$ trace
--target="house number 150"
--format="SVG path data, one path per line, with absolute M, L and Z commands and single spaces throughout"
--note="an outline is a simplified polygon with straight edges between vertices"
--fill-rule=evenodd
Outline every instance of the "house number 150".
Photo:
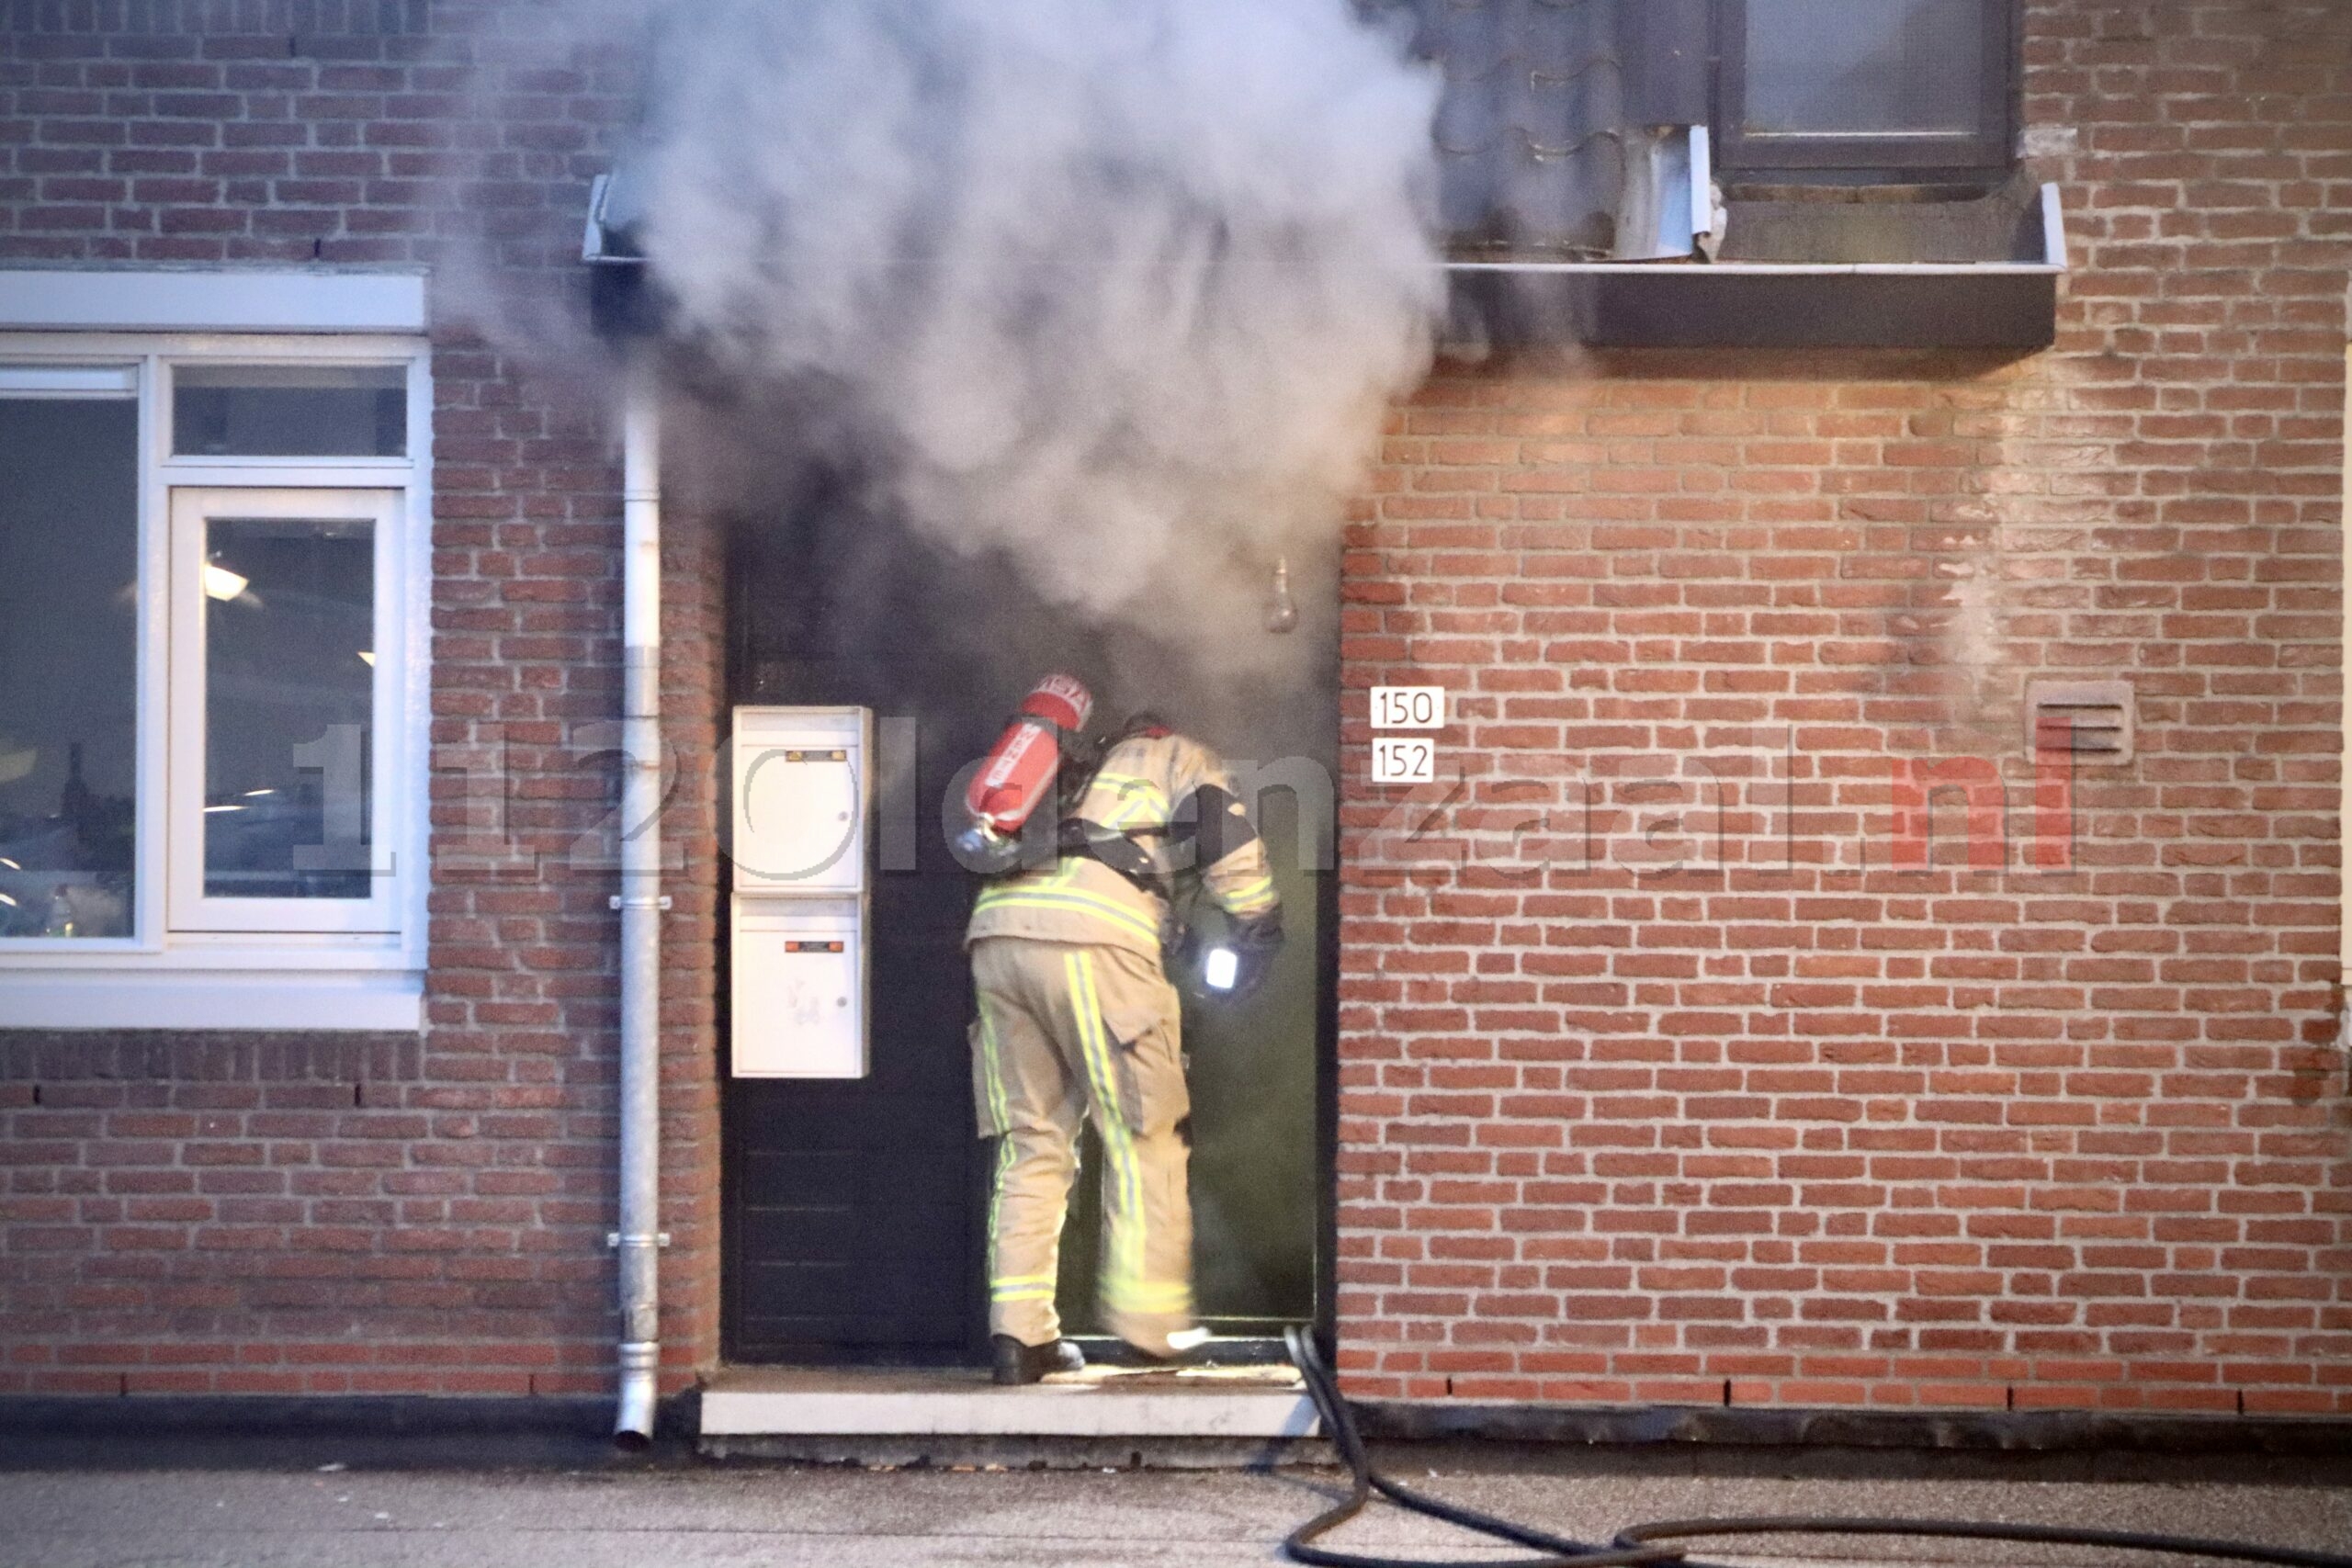
M 1442 728 L 1445 723 L 1445 689 L 1439 686 L 1375 686 L 1372 691 L 1370 719 L 1374 730 L 1431 730 Z

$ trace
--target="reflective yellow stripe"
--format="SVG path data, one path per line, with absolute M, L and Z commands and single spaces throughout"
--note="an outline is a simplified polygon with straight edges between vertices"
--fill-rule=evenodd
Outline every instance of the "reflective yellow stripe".
M 1166 796 L 1156 782 L 1135 775 L 1105 772 L 1096 774 L 1093 787 L 1108 790 L 1114 797 L 1114 805 L 1101 819 L 1103 826 L 1115 829 L 1126 827 L 1152 814 L 1164 822 L 1168 814 Z
M 1227 894 L 1221 901 L 1228 910 L 1236 912 L 1254 912 L 1261 905 L 1272 902 L 1274 898 L 1274 885 L 1270 874 L 1245 884 Z
M 1106 1291 L 1114 1294 L 1142 1280 L 1146 1221 L 1139 1164 L 1119 1104 L 1116 1076 L 1094 982 L 1091 954 L 1082 952 L 1065 954 L 1071 1002 L 1077 1018 L 1081 1048 L 1094 1089 L 1102 1136 L 1121 1195 L 1128 1224 L 1113 1227 L 1113 1245 L 1105 1260 L 1103 1279 Z
M 1084 857 L 1071 856 L 1058 861 L 1052 869 L 1024 870 L 1012 879 L 985 886 L 977 902 L 982 906 L 1025 891 L 1059 888 L 1069 886 L 1077 875 Z
M 1113 829 L 1122 829 L 1144 817 L 1149 809 L 1150 802 L 1139 798 L 1120 805 L 1109 813 L 1102 826 Z
M 990 1301 L 997 1303 L 1051 1300 L 1055 1293 L 1054 1287 L 1048 1285 L 1022 1287 L 1013 1289 L 991 1289 Z
M 1055 870 L 1025 873 L 1013 879 L 984 886 L 975 907 L 983 908 L 1042 892 L 1087 892 L 1085 888 L 1074 886 L 1085 857 L 1073 856 L 1058 863 Z
M 1158 782 L 1146 777 L 1104 770 L 1096 773 L 1093 783 L 1096 786 L 1109 785 L 1123 796 L 1138 795 L 1165 801 L 1165 795 Z
M 1016 1156 L 1009 1122 L 1009 1109 L 1001 1077 L 995 1031 L 984 998 L 979 1008 L 984 1077 L 993 1119 L 1000 1130 L 989 1210 L 989 1251 L 991 1266 L 996 1262 L 1000 1244 L 1001 1213 L 1005 1186 Z
M 984 998 L 978 1005 L 985 1086 L 992 1119 L 1000 1129 L 1010 1130 L 1009 1108 L 1001 1077 L 995 1031 Z
M 1102 919 L 1157 942 L 1160 934 L 1157 921 L 1130 907 L 1124 906 L 1109 898 L 1080 888 L 1071 887 L 1047 891 L 1028 885 L 985 892 L 976 903 L 975 913 L 1023 909 L 1085 914 Z
M 984 897 L 976 907 L 976 913 L 1027 908 L 1095 915 L 1157 940 L 1159 935 L 1158 924 L 1141 912 L 1104 896 L 1074 887 L 1053 891 L 1022 890 Z
M 1139 1282 L 1105 1280 L 1104 1294 L 1108 1303 L 1123 1309 L 1149 1314 L 1191 1315 L 1192 1293 L 1189 1288 L 1182 1285 L 1155 1285 Z

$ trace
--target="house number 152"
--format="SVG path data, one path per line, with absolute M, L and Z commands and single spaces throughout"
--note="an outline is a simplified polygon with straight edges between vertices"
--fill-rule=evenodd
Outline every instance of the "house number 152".
M 1382 735 L 1374 738 L 1372 779 L 1374 784 L 1420 784 L 1434 783 L 1435 741 L 1423 737 Z

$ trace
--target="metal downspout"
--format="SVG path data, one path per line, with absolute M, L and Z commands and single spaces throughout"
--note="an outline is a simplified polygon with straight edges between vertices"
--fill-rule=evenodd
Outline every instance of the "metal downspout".
M 620 851 L 620 1030 L 617 1270 L 621 1327 L 615 1438 L 624 1446 L 639 1447 L 650 1442 L 654 1426 L 659 1358 L 659 1089 L 660 956 L 662 889 L 660 695 L 661 611 L 659 410 L 652 374 L 640 367 L 631 377 L 624 414 L 624 647 L 622 834 Z

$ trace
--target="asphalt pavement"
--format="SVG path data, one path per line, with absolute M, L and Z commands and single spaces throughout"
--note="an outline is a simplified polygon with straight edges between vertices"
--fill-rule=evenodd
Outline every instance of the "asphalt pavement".
M 692 1568 L 725 1564 L 855 1568 L 940 1564 L 1193 1568 L 1278 1562 L 1283 1535 L 1340 1494 L 1337 1472 L 880 1470 L 680 1462 L 635 1466 L 443 1470 L 347 1464 L 325 1445 L 306 1462 L 261 1468 L 26 1468 L 0 1473 L 0 1562 L 11 1568 L 426 1568 L 483 1564 L 514 1568 Z M 1816 1513 L 1968 1517 L 2237 1538 L 2352 1554 L 2352 1490 L 2307 1464 L 2270 1461 L 2254 1478 L 2200 1479 L 2194 1464 L 2165 1479 L 2068 1481 L 1839 1474 L 1815 1456 L 1713 1467 L 1750 1472 L 1694 1474 L 1688 1464 L 1538 1451 L 1504 1461 L 1407 1450 L 1390 1455 L 1400 1477 L 1450 1498 L 1585 1539 L 1603 1539 L 1634 1520 L 1707 1515 Z M 1941 1542 L 1783 1539 L 1709 1551 L 1718 1561 L 1796 1564 L 1988 1563 L 2012 1568 L 2166 1561 L 2076 1550 Z M 1454 1555 L 1468 1562 L 1508 1555 L 1429 1521 L 1385 1510 L 1346 1527 L 1329 1544 L 1358 1551 Z

